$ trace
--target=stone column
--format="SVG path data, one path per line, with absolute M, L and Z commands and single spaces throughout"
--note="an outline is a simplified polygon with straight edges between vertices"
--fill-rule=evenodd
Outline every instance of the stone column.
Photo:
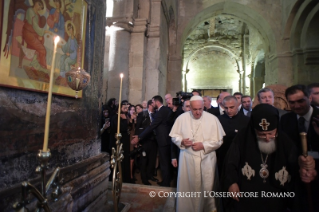
M 185 89 L 186 81 L 186 72 L 181 73 L 182 65 L 182 61 L 181 57 L 176 57 L 170 56 L 172 57 L 169 57 L 168 65 L 167 88 L 167 92 L 172 94 L 173 95 L 177 92 Z M 182 79 L 184 82 L 184 86 L 183 88 Z
M 254 77 L 253 81 L 254 85 L 253 84 L 254 88 L 254 95 L 256 95 L 258 91 L 262 88 L 264 81 L 264 77 Z
M 145 68 L 144 64 L 146 59 L 146 43 L 145 32 L 147 28 L 147 19 L 135 19 L 134 24 L 134 28 L 132 29 L 131 38 L 129 60 L 129 102 L 134 104 L 138 104 L 142 102 L 142 101 L 146 99 L 145 94 Z
M 109 27 L 106 27 L 105 30 L 105 41 L 104 58 L 104 64 L 103 68 L 102 83 L 101 100 L 102 103 L 105 104 L 106 104 L 107 100 L 107 90 L 108 83 L 107 79 L 108 79 L 109 66 L 108 61 L 109 63 L 109 56 L 110 38 L 110 32 Z
M 146 66 L 145 77 L 146 75 L 145 84 L 145 99 L 151 99 L 155 95 L 160 95 L 164 96 L 166 94 L 160 92 L 159 87 L 164 85 L 159 85 L 160 79 L 160 72 L 159 68 L 160 56 L 160 33 L 161 11 L 161 0 L 152 0 L 151 3 L 151 19 L 150 17 L 151 22 L 148 28 L 148 32 L 147 33 L 148 37 L 147 44 L 147 55 Z
M 239 92 L 243 93 L 243 83 L 244 79 L 243 81 L 244 75 L 244 71 L 242 70 L 237 70 L 237 71 L 239 75 Z
M 114 22 L 109 28 L 110 39 L 109 58 L 108 82 L 107 99 L 114 97 L 118 100 L 119 96 L 120 84 L 120 73 L 124 73 L 122 92 L 122 100 L 128 99 L 129 89 L 129 59 L 130 37 L 131 26 L 129 23 L 121 22 Z

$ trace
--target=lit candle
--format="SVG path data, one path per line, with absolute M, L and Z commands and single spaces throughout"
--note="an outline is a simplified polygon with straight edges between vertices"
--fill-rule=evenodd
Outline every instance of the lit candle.
M 121 106 L 121 100 L 122 86 L 122 82 L 123 74 L 120 74 L 121 79 L 120 84 L 120 90 L 119 97 L 118 112 L 118 121 L 117 130 L 117 134 L 119 134 L 120 130 L 120 122 Z
M 54 46 L 53 57 L 51 65 L 50 79 L 49 86 L 48 97 L 46 114 L 45 125 L 44 141 L 43 148 L 43 152 L 47 152 L 48 146 L 49 129 L 50 121 L 51 104 L 52 98 L 52 94 L 53 80 L 54 72 L 55 60 L 57 45 L 59 41 L 59 36 L 57 36 L 54 41 Z

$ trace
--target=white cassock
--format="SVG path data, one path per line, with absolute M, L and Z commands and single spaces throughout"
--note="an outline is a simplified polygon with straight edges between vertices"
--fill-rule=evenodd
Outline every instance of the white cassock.
M 179 116 L 176 120 L 170 133 L 170 137 L 172 137 L 172 142 L 176 144 L 180 149 L 179 164 L 177 188 L 177 192 L 182 192 L 177 194 L 176 211 L 194 211 L 198 212 L 205 211 L 212 211 L 216 210 L 215 201 L 213 197 L 209 197 L 209 192 L 213 190 L 214 176 L 215 176 L 216 158 L 215 150 L 219 148 L 222 144 L 222 140 L 225 133 L 218 119 L 213 115 L 207 112 L 203 111 L 201 118 L 195 119 L 190 111 Z M 190 147 L 186 148 L 181 145 L 181 141 L 186 138 L 193 139 L 194 142 L 202 142 L 205 150 L 195 151 Z M 186 197 L 187 192 L 193 192 L 193 197 Z M 206 197 L 204 197 L 204 191 L 206 191 Z M 196 191 L 198 192 L 196 197 L 194 197 Z M 185 197 L 178 196 L 179 194 L 184 196 Z

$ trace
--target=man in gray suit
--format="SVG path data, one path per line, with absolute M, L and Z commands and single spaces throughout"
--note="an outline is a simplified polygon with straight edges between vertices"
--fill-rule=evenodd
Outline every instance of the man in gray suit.
M 268 88 L 264 88 L 260 90 L 259 90 L 257 94 L 259 102 L 261 103 L 268 104 L 274 106 L 274 93 L 272 89 Z M 277 108 L 279 112 L 279 117 L 282 118 L 280 117 L 288 112 L 289 111 L 287 111 Z

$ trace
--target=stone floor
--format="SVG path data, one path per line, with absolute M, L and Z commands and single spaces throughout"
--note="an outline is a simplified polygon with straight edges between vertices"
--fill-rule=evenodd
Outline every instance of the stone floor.
M 137 180 L 135 184 L 123 183 L 122 191 L 121 196 L 120 202 L 123 203 L 122 208 L 122 212 L 159 212 L 163 211 L 168 212 L 174 212 L 175 210 L 174 206 L 175 206 L 175 197 L 160 197 L 159 194 L 162 196 L 164 195 L 164 192 L 173 192 L 177 189 L 174 187 L 174 181 L 172 181 L 172 187 L 164 187 L 158 186 L 156 182 L 148 181 L 153 185 L 149 186 L 143 185 L 141 179 L 139 171 L 137 170 L 134 175 Z M 107 200 L 108 200 L 108 206 L 107 211 L 113 211 L 112 198 L 112 193 L 111 189 L 112 185 L 112 182 L 109 182 L 109 188 Z M 156 178 L 161 181 L 161 174 L 159 169 L 158 169 Z M 154 197 L 150 197 L 154 195 Z

